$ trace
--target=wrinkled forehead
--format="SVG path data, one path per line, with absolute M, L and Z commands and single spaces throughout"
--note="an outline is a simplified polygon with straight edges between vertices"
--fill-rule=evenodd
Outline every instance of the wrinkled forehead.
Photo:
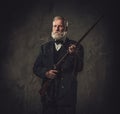
M 57 24 L 60 25 L 64 25 L 64 20 L 62 19 L 56 19 L 53 21 L 53 25 Z

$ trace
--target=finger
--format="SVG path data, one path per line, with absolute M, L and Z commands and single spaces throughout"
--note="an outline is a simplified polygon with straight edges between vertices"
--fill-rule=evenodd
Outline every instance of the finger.
M 74 45 L 72 45 L 71 48 L 76 48 L 76 46 Z
M 51 75 L 55 76 L 57 72 L 58 71 L 51 70 L 50 72 L 50 76 Z
M 52 76 L 56 76 L 56 73 L 52 72 L 51 75 Z
M 72 51 L 75 49 L 71 47 L 70 46 L 69 50 Z
M 55 73 L 59 72 L 56 70 L 55 70 L 51 70 Z

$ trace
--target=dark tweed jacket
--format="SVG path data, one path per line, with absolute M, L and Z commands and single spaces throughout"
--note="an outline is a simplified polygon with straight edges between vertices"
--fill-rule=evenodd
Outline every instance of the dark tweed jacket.
M 58 72 L 57 78 L 52 81 L 50 87 L 49 87 L 47 92 L 48 94 L 43 97 L 42 100 L 44 102 L 49 102 L 54 100 L 58 103 L 57 104 L 63 105 L 61 104 L 67 105 L 76 104 L 77 90 L 77 81 L 76 79 L 77 73 L 81 71 L 83 67 L 83 48 L 80 44 L 77 49 L 77 52 L 73 55 L 69 54 L 62 65 L 61 65 L 60 69 L 61 69 L 59 74 Z M 50 41 L 44 44 L 40 47 L 40 51 L 39 55 L 36 60 L 33 68 L 33 72 L 38 76 L 43 79 L 43 84 L 46 79 L 45 74 L 45 72 L 51 69 L 53 69 L 53 65 L 55 64 L 55 50 L 54 41 Z M 68 48 L 70 44 L 75 44 L 76 42 L 67 38 L 66 39 L 61 49 L 60 50 L 59 55 L 57 58 L 58 60 L 66 53 Z M 54 95 L 54 93 L 56 93 L 55 97 L 53 97 Z M 53 92 L 54 85 L 56 89 L 55 88 Z

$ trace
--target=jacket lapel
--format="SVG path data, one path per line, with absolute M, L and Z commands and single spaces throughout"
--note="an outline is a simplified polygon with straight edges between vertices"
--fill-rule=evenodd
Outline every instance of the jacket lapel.
M 52 40 L 49 45 L 48 54 L 49 52 L 48 56 L 49 54 L 48 58 L 51 65 L 54 65 L 54 42 Z

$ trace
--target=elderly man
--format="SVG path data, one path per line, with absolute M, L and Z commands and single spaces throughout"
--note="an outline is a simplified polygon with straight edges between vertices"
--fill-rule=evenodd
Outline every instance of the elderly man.
M 83 66 L 83 47 L 80 45 L 76 47 L 76 41 L 72 40 L 70 40 L 67 36 L 68 25 L 68 21 L 63 17 L 59 16 L 55 16 L 57 17 L 54 17 L 52 25 L 51 40 L 48 42 L 42 45 L 41 46 L 39 55 L 36 60 L 33 68 L 33 72 L 43 80 L 42 87 L 46 81 L 46 80 L 51 79 L 51 81 L 45 95 L 43 96 L 41 96 L 42 108 L 42 114 L 75 114 L 76 110 L 77 92 L 77 81 L 76 77 L 79 71 L 80 72 L 82 70 Z M 68 56 L 67 56 L 62 64 L 59 69 L 55 69 L 54 70 L 53 65 L 57 63 L 61 57 L 66 53 L 69 52 Z

